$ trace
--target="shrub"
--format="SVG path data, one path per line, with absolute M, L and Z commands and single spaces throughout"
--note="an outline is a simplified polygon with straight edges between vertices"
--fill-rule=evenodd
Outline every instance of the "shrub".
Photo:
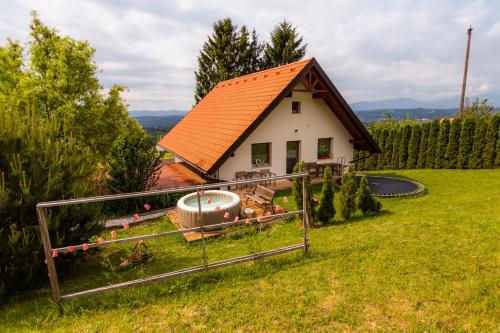
M 430 123 L 428 122 L 423 124 L 422 123 L 421 134 L 421 138 L 419 146 L 419 152 L 417 164 L 417 168 L 422 169 L 420 168 L 425 168 L 426 164 L 426 155 L 428 143 L 428 138 L 430 130 Z
M 386 140 L 385 145 L 383 148 L 383 159 L 384 169 L 387 169 L 391 167 L 391 161 L 393 144 L 394 138 L 396 134 L 396 130 L 394 129 L 390 129 Z
M 398 131 L 397 129 L 393 140 L 391 160 L 391 167 L 394 169 L 398 169 L 399 163 L 399 152 L 402 135 L 402 132 L 400 128 Z
M 294 198 L 296 205 L 299 210 L 303 209 L 303 191 L 302 178 L 294 178 L 292 184 L 292 194 Z M 293 169 L 293 173 L 297 173 L 301 171 L 301 168 L 299 164 L 296 164 Z
M 440 127 L 439 119 L 434 119 L 431 123 L 429 131 L 427 148 L 426 151 L 426 156 L 425 167 L 428 168 L 434 168 L 435 164 L 435 156 L 439 133 Z
M 370 190 L 367 178 L 364 175 L 361 179 L 359 187 L 356 194 L 356 198 L 357 206 L 361 211 L 365 215 L 369 213 L 378 213 L 382 206 L 381 202 L 374 198 L 370 192 Z
M 473 135 L 474 137 L 476 119 L 472 116 L 468 116 L 463 122 L 463 123 L 460 135 L 458 156 L 457 161 L 457 168 L 461 168 L 463 169 L 469 167 L 468 162 L 472 151 L 473 141 Z
M 399 150 L 398 167 L 400 169 L 405 169 L 407 164 L 408 154 L 408 148 L 411 132 L 411 126 L 407 124 L 402 128 L 401 133 L 401 137 Z
M 448 142 L 450 127 L 450 123 L 448 119 L 444 119 L 441 124 L 439 134 L 437 146 L 436 151 L 435 162 L 434 167 L 439 169 L 445 167 L 445 155 Z
M 468 162 L 469 168 L 475 169 L 482 168 L 483 162 L 483 148 L 484 150 L 486 132 L 488 127 L 488 122 L 489 118 L 485 116 L 476 118 L 476 124 L 474 134 L 471 154 L 469 156 L 469 160 Z
M 495 160 L 495 146 L 498 139 L 498 133 L 500 125 L 500 114 L 496 114 L 492 117 L 491 117 L 489 122 L 485 137 L 485 142 L 482 156 L 483 164 L 483 168 L 493 168 Z
M 341 184 L 339 200 L 339 206 L 341 215 L 343 219 L 349 219 L 354 213 L 356 209 L 356 194 L 357 186 L 354 174 L 352 172 L 348 172 L 342 177 Z
M 0 290 L 0 295 L 8 290 L 22 289 L 31 286 L 39 279 L 46 279 L 47 275 L 42 244 L 39 238 L 37 214 L 35 205 L 39 202 L 70 198 L 97 195 L 96 163 L 89 149 L 78 144 L 77 140 L 68 135 L 61 136 L 62 123 L 54 117 L 49 119 L 41 117 L 34 112 L 19 112 L 11 110 L 0 109 L 0 217 Z M 84 243 L 91 237 L 97 234 L 103 228 L 98 221 L 100 205 L 76 205 L 47 211 L 48 228 L 53 247 Z
M 335 214 L 334 201 L 334 195 L 333 180 L 332 173 L 330 167 L 326 167 L 323 173 L 323 180 L 321 193 L 321 197 L 318 210 L 316 215 L 318 220 L 322 222 L 329 222 L 333 219 Z
M 410 139 L 408 147 L 408 154 L 407 167 L 408 169 L 412 169 L 416 168 L 418 160 L 418 158 L 420 139 L 421 131 L 420 133 L 421 126 L 419 125 L 414 125 L 412 127 Z
M 378 144 L 381 150 L 381 152 L 377 154 L 377 159 L 376 170 L 380 170 L 384 168 L 384 151 L 386 144 L 387 139 L 389 134 L 389 130 L 387 129 L 383 129 L 379 138 Z
M 459 144 L 462 121 L 457 117 L 453 119 L 451 124 L 447 147 L 445 155 L 445 167 L 452 169 L 457 167 L 457 161 L 459 148 Z

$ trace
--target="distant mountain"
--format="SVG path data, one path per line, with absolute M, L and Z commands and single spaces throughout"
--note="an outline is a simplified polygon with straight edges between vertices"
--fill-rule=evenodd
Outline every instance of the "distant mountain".
M 373 122 L 384 118 L 386 114 L 390 114 L 394 120 L 401 120 L 407 118 L 420 119 L 420 120 L 441 118 L 446 117 L 452 117 L 458 113 L 458 108 L 448 109 L 434 109 L 416 108 L 414 109 L 392 109 L 370 110 L 355 111 L 356 114 L 361 121 L 365 123 Z
M 449 109 L 458 108 L 460 100 L 459 96 L 454 96 L 431 101 L 420 101 L 410 98 L 401 98 L 389 99 L 374 101 L 363 101 L 351 103 L 351 108 L 355 111 L 391 109 Z M 500 94 L 491 94 L 487 95 L 476 96 L 482 98 L 488 98 L 489 103 L 495 106 L 500 106 Z
M 143 117 L 152 117 L 173 116 L 183 116 L 189 111 L 181 110 L 136 110 L 132 111 L 129 111 L 129 116 L 134 118 Z

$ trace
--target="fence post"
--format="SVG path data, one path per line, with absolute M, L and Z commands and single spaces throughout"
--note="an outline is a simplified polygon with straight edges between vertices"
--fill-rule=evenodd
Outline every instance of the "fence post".
M 303 229 L 304 247 L 304 251 L 307 255 L 308 251 L 309 244 L 308 235 L 309 222 L 308 207 L 308 190 L 307 186 L 308 174 L 307 174 L 303 176 L 302 177 L 303 201 Z
M 39 228 L 44 249 L 49 278 L 53 295 L 54 300 L 57 305 L 59 313 L 62 314 L 62 302 L 59 284 L 54 259 L 52 256 L 52 249 L 51 244 L 45 212 L 43 208 L 37 207 L 36 209 L 39 222 Z
M 198 225 L 201 226 L 202 246 L 202 254 L 204 265 L 207 265 L 208 261 L 207 255 L 206 254 L 205 241 L 203 223 L 202 225 L 203 219 L 201 209 L 201 204 L 200 191 L 201 190 L 197 189 L 198 213 Z

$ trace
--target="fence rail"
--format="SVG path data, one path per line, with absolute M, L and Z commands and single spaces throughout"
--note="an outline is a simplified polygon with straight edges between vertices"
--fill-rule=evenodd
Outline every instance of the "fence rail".
M 89 296 L 115 289 L 125 288 L 130 286 L 149 283 L 170 278 L 257 259 L 302 249 L 307 253 L 309 245 L 308 235 L 309 223 L 307 213 L 307 192 L 306 188 L 308 172 L 301 172 L 292 174 L 265 178 L 266 181 L 270 181 L 302 178 L 303 192 L 303 209 L 261 217 L 204 226 L 202 224 L 203 215 L 201 214 L 200 191 L 209 189 L 259 183 L 262 179 L 234 181 L 159 190 L 100 196 L 45 202 L 37 203 L 37 212 L 40 229 L 53 297 L 62 314 L 62 301 L 80 297 Z M 196 190 L 198 199 L 198 216 L 199 222 L 202 226 L 198 227 L 138 236 L 87 244 L 88 248 L 92 248 L 139 241 L 193 232 L 201 232 L 203 265 L 164 273 L 148 277 L 81 291 L 65 295 L 61 295 L 55 262 L 52 256 L 53 251 L 64 253 L 77 250 L 83 250 L 83 244 L 69 247 L 52 248 L 51 241 L 48 229 L 47 218 L 45 210 L 48 208 L 82 204 L 152 196 L 173 193 L 187 192 Z M 302 214 L 303 230 L 303 242 L 298 244 L 220 261 L 209 263 L 205 247 L 205 232 L 225 227 L 252 224 L 260 219 L 264 222 L 273 223 L 282 219 Z

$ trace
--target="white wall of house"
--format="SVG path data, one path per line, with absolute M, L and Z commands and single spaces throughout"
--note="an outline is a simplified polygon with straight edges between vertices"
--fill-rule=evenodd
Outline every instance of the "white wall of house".
M 343 157 L 347 163 L 353 159 L 353 144 L 349 141 L 353 138 L 332 111 L 321 98 L 313 99 L 311 93 L 305 92 L 294 92 L 291 97 L 285 98 L 253 132 L 225 163 L 219 169 L 218 176 L 220 180 L 233 180 L 236 171 L 258 171 L 264 168 L 268 168 L 278 175 L 286 174 L 286 165 L 287 141 L 300 141 L 300 159 L 309 162 L 325 163 L 338 162 L 338 157 Z M 251 145 L 255 143 L 266 143 L 271 142 L 271 165 L 260 167 L 252 166 L 251 155 Z M 332 146 L 333 158 L 318 160 L 317 156 L 318 138 L 333 138 Z M 292 101 L 297 101 L 301 103 L 301 114 L 292 114 Z

